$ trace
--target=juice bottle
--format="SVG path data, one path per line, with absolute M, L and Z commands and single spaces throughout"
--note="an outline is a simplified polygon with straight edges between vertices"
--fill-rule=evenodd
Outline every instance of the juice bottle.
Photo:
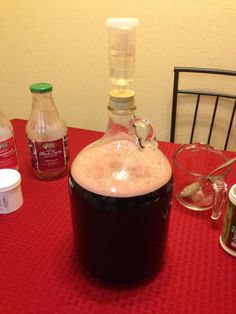
M 59 178 L 66 174 L 68 167 L 69 154 L 68 151 L 67 126 L 61 117 L 54 103 L 52 93 L 52 85 L 48 83 L 35 83 L 30 86 L 30 89 L 33 97 L 31 114 L 27 123 L 26 130 L 28 141 L 29 150 L 34 174 L 40 179 L 49 180 Z
M 15 144 L 13 128 L 11 122 L 5 117 L 1 111 L 0 112 L 0 169 L 3 168 L 12 168 L 18 170 L 19 170 L 19 166 L 18 162 L 16 146 Z

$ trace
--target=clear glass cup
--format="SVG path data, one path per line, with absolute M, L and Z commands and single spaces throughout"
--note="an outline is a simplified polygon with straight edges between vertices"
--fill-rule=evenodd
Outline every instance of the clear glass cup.
M 209 176 L 210 173 L 219 166 L 228 160 L 221 151 L 216 150 L 215 148 L 206 144 L 196 143 L 191 144 L 186 144 L 181 146 L 174 155 L 174 175 L 175 185 L 174 194 L 179 203 L 189 209 L 196 211 L 212 210 L 211 219 L 218 219 L 226 202 L 227 196 L 227 185 L 224 180 L 226 176 L 230 171 L 233 166 L 229 165 L 221 169 Z

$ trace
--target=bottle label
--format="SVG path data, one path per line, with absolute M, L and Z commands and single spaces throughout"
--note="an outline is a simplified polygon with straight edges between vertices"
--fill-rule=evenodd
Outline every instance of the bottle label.
M 236 252 L 236 207 L 229 199 L 227 211 L 224 220 L 223 231 L 221 236 L 222 238 L 222 242 L 230 249 Z
M 15 145 L 14 137 L 13 136 L 5 140 L 0 142 L 0 168 L 14 168 L 16 167 L 18 163 Z
M 38 142 L 28 139 L 28 143 L 30 152 L 31 159 L 33 168 L 34 168 L 40 171 L 53 171 L 58 170 L 66 165 L 69 158 L 68 153 L 68 145 L 67 136 L 62 138 L 54 141 Z

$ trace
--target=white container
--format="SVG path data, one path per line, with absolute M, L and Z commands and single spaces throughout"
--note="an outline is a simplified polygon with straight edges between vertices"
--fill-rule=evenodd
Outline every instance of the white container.
M 236 184 L 234 184 L 231 188 L 229 192 L 229 196 L 227 210 L 224 219 L 223 229 L 220 238 L 220 243 L 222 247 L 226 252 L 232 256 L 236 257 Z
M 16 170 L 12 169 L 0 169 L 0 214 L 5 214 L 10 213 L 15 211 L 21 207 L 23 203 L 23 200 L 21 188 L 21 177 L 20 173 Z

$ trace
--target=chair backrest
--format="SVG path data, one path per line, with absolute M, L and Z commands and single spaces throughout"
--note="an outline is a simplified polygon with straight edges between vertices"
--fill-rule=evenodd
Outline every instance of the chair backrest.
M 229 140 L 232 142 L 233 137 L 236 138 L 232 131 L 233 129 L 236 106 L 236 71 L 198 68 L 180 67 L 174 67 L 174 81 L 173 88 L 172 109 L 170 141 L 175 142 L 179 141 L 176 136 L 177 128 L 182 125 L 181 137 L 183 143 L 202 142 L 212 144 L 212 136 L 215 131 L 214 146 L 220 143 L 222 147 L 217 147 L 225 150 L 228 148 Z M 223 91 L 228 90 L 227 85 L 233 86 L 233 94 Z M 189 137 L 183 139 L 183 135 L 187 135 L 189 129 Z M 235 144 L 234 150 L 236 150 L 236 140 L 231 144 Z M 181 99 L 184 104 L 181 109 Z M 179 117 L 183 117 L 181 118 L 178 126 L 178 121 Z M 213 92 L 212 89 L 212 83 L 214 83 Z M 186 88 L 181 86 L 189 86 Z M 226 114 L 226 118 L 222 117 Z M 202 79 L 204 82 L 202 86 Z

